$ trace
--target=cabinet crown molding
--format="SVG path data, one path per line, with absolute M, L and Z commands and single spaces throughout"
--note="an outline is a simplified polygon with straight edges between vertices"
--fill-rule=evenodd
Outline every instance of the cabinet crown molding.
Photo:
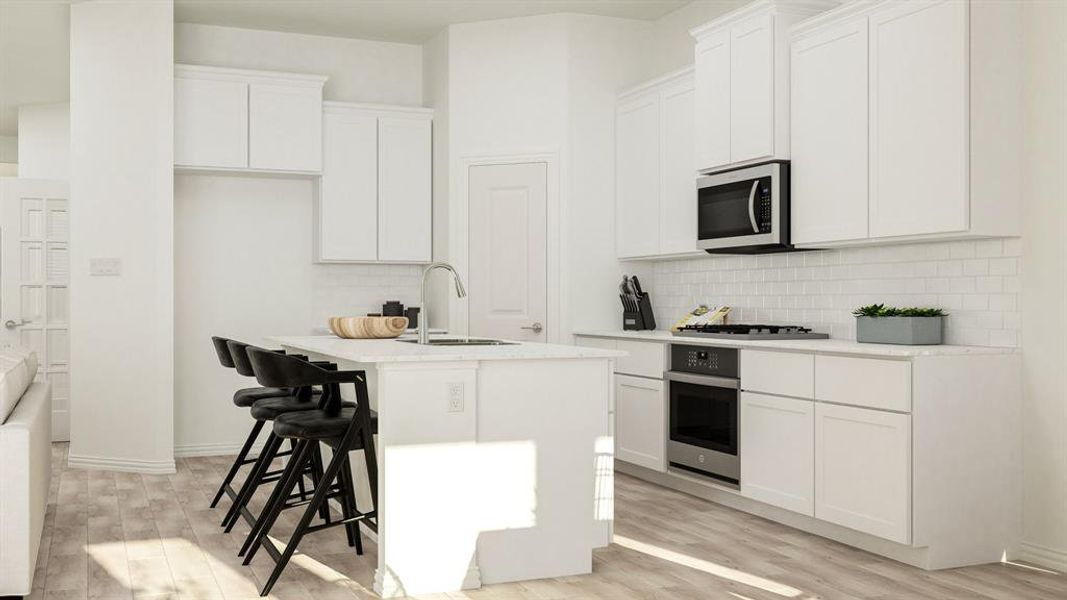
M 684 81 L 687 78 L 693 77 L 694 71 L 694 67 L 692 65 L 676 70 L 650 80 L 645 81 L 622 91 L 617 98 L 621 101 L 635 96 L 655 90 L 660 87 L 671 83 Z
M 805 35 L 819 31 L 824 27 L 838 24 L 845 20 L 862 17 L 873 11 L 882 5 L 889 3 L 892 0 L 852 0 L 831 9 L 814 15 L 797 23 L 788 29 L 791 39 L 797 39 Z
M 709 22 L 691 29 L 689 33 L 693 37 L 699 39 L 722 28 L 733 24 L 755 15 L 767 13 L 774 14 L 789 14 L 803 17 L 817 14 L 840 6 L 840 0 L 791 0 L 787 2 L 783 0 L 756 0 L 756 1 L 721 16 Z
M 329 113 L 336 113 L 357 112 L 394 115 L 401 114 L 408 114 L 414 116 L 420 116 L 432 118 L 434 114 L 434 109 L 424 107 L 380 104 L 366 103 L 358 103 L 339 101 L 323 101 L 323 111 Z
M 250 83 L 276 83 L 283 82 L 287 85 L 313 87 L 321 88 L 329 78 L 324 75 L 241 69 L 237 68 L 182 64 L 178 63 L 174 68 L 174 76 L 180 78 L 190 78 L 246 81 Z

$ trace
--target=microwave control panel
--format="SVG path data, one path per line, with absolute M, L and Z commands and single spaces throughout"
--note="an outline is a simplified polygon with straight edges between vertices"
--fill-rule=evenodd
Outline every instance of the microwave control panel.
M 771 180 L 770 178 L 761 178 L 758 182 L 756 192 L 754 207 L 755 216 L 760 233 L 770 233 L 772 230 L 772 220 L 773 218 Z

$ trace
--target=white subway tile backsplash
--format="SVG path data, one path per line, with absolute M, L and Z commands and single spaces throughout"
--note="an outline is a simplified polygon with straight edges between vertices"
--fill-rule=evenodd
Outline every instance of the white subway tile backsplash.
M 653 299 L 658 323 L 670 324 L 698 304 L 725 304 L 732 307 L 731 321 L 803 324 L 836 338 L 855 339 L 855 321 L 851 310 L 868 303 L 882 303 L 903 306 L 937 306 L 949 312 L 945 328 L 946 344 L 1019 346 L 1019 308 L 1018 304 L 1021 245 L 1017 239 L 989 240 L 924 243 L 895 246 L 849 248 L 757 256 L 713 256 L 656 263 L 654 268 Z

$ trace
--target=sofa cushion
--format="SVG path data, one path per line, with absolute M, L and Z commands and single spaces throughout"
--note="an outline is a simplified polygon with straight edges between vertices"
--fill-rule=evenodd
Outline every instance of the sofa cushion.
M 38 365 L 36 354 L 32 351 L 25 348 L 14 346 L 0 347 L 0 424 L 4 423 L 15 408 L 26 389 L 31 385 L 37 373 Z

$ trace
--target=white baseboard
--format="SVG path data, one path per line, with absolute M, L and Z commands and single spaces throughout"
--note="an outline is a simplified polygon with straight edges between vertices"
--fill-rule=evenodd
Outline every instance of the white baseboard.
M 231 455 L 236 455 L 240 450 L 244 442 L 234 442 L 209 443 L 191 444 L 179 444 L 175 446 L 174 451 L 175 457 L 197 457 Z M 254 457 L 261 450 L 265 442 L 266 435 L 260 435 L 264 440 L 253 445 L 251 453 Z
M 1067 573 L 1067 550 L 1056 549 L 1023 541 L 1020 544 L 1017 554 L 1012 558 L 1031 563 L 1043 567 Z
M 171 460 L 152 461 L 148 460 L 126 459 L 120 459 L 100 457 L 81 456 L 70 454 L 68 458 L 68 466 L 72 468 L 128 472 L 147 474 L 172 474 L 176 472 L 175 462 Z

